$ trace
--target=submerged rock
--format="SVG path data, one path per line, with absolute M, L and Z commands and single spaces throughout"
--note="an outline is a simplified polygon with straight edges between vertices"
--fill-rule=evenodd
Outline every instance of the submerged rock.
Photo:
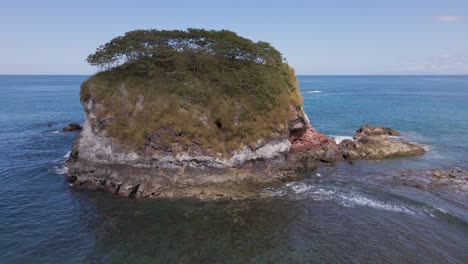
M 468 198 L 468 168 L 438 168 L 440 169 L 426 170 L 410 170 L 402 172 L 396 176 L 394 175 L 386 180 L 392 179 L 406 186 L 413 187 L 425 190 L 432 190 L 442 194 L 445 190 L 449 195 L 458 194 L 464 196 L 462 197 Z
M 438 171 L 433 171 L 432 174 L 432 176 L 440 179 L 445 177 L 445 173 L 442 171 L 436 170 Z

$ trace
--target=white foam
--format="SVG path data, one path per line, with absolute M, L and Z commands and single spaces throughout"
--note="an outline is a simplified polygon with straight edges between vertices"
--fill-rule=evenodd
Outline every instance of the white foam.
M 313 187 L 313 185 L 309 185 L 304 183 L 291 182 L 293 183 L 289 183 L 285 185 L 288 187 L 290 187 L 293 192 L 297 194 L 303 193 L 308 191 L 312 189 Z
M 263 191 L 270 194 L 271 196 L 282 197 L 286 195 L 286 189 L 284 188 L 267 188 L 263 190 Z
M 429 137 L 425 136 L 413 131 L 401 131 L 401 134 L 406 138 L 410 138 L 408 139 L 416 141 L 419 142 L 427 142 L 431 140 Z
M 433 207 L 431 208 L 424 208 L 423 211 L 428 215 L 432 217 L 436 217 L 436 214 L 450 214 L 447 211 L 441 208 L 437 207 Z
M 49 132 L 52 134 L 58 134 L 62 131 L 58 130 L 54 130 L 54 131 Z
M 329 136 L 334 140 L 335 140 L 336 143 L 339 144 L 344 140 L 350 139 L 348 140 L 354 140 L 352 136 L 337 136 L 331 135 L 333 136 Z
M 445 213 L 443 214 L 448 214 L 448 212 L 447 211 L 443 209 L 438 207 L 433 207 L 440 212 Z
M 333 200 L 336 195 L 336 192 L 332 190 L 328 190 L 321 188 L 317 188 L 310 192 L 308 197 L 311 197 L 313 200 L 318 201 L 322 201 Z
M 62 165 L 60 166 L 54 166 L 52 172 L 56 174 L 61 175 L 66 174 L 68 172 L 68 168 L 66 166 Z
M 305 198 L 312 199 L 315 201 L 326 201 L 333 200 L 346 207 L 353 207 L 360 206 L 369 207 L 374 209 L 383 210 L 414 215 L 418 210 L 404 205 L 400 205 L 375 199 L 359 193 L 344 191 L 340 191 L 321 186 L 321 187 L 312 184 L 299 182 L 291 182 L 280 188 L 265 190 L 274 196 L 287 197 L 296 200 L 300 200 Z
M 430 151 L 433 150 L 433 147 L 429 145 L 418 143 L 414 142 L 410 142 L 417 145 L 421 147 L 426 151 Z
M 68 168 L 64 165 L 64 162 L 70 157 L 71 153 L 71 151 L 69 151 L 62 157 L 66 159 L 65 160 L 61 159 L 57 159 L 53 161 L 55 162 L 59 162 L 62 164 L 53 167 L 50 171 L 55 174 L 62 175 L 67 173 L 68 172 Z
M 339 201 L 341 205 L 348 207 L 361 206 L 365 206 L 370 207 L 376 209 L 385 210 L 389 211 L 405 213 L 414 215 L 416 213 L 402 205 L 397 205 L 376 200 L 364 196 L 358 195 L 340 195 L 341 201 Z
M 322 91 L 318 90 L 307 90 L 302 93 L 311 94 L 322 93 Z

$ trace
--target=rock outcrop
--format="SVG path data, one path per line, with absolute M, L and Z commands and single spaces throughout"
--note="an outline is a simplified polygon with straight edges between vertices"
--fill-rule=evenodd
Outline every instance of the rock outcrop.
M 67 178 L 75 186 L 88 189 L 99 189 L 125 197 L 148 198 L 163 198 L 190 197 L 200 199 L 228 198 L 232 199 L 252 197 L 256 196 L 263 187 L 301 178 L 304 172 L 315 168 L 319 161 L 330 162 L 345 160 L 378 159 L 422 154 L 425 150 L 414 144 L 408 143 L 392 137 L 400 134 L 396 130 L 378 127 L 364 126 L 357 130 L 354 140 L 343 140 L 340 144 L 313 129 L 303 109 L 291 107 L 287 135 L 261 141 L 254 147 L 246 146 L 224 158 L 201 148 L 193 148 L 185 152 L 176 153 L 149 145 L 144 151 L 130 150 L 114 139 L 106 136 L 105 126 L 103 120 L 99 120 L 95 114 L 102 107 L 91 100 L 83 102 L 86 119 L 81 133 L 75 143 L 70 157 L 67 162 L 68 172 Z M 150 144 L 158 144 L 154 141 Z
M 149 138 L 149 145 L 143 150 L 137 151 L 121 144 L 113 138 L 107 136 L 105 128 L 109 118 L 99 119 L 96 113 L 102 110 L 102 106 L 90 99 L 82 102 L 86 118 L 82 131 L 74 144 L 71 156 L 67 162 L 68 172 L 67 178 L 75 186 L 90 189 L 104 190 L 121 196 L 143 198 L 170 197 L 194 197 L 200 199 L 212 199 L 221 197 L 242 198 L 256 196 L 260 187 L 301 178 L 303 172 L 315 168 L 318 161 L 330 162 L 343 160 L 376 159 L 423 154 L 424 150 L 420 147 L 391 137 L 400 135 L 397 131 L 388 128 L 364 126 L 357 130 L 354 140 L 344 140 L 340 144 L 313 129 L 307 116 L 300 107 L 291 107 L 288 124 L 288 133 L 260 141 L 255 147 L 247 146 L 233 152 L 227 158 L 199 147 L 194 147 L 184 152 L 174 152 L 170 149 L 158 148 L 157 134 L 153 133 Z
M 339 148 L 335 141 L 320 133 L 313 129 L 307 116 L 302 110 L 295 112 L 293 108 L 290 113 L 289 130 L 289 139 L 291 143 L 290 151 L 291 155 L 301 155 L 314 160 L 319 160 L 328 162 L 337 160 L 338 158 Z
M 376 136 L 391 136 L 400 137 L 401 135 L 399 132 L 393 129 L 384 127 L 382 126 L 378 126 L 362 125 L 356 132 L 357 135 Z
M 301 108 L 291 108 L 291 118 L 289 122 L 289 133 L 260 141 L 255 147 L 247 146 L 233 152 L 227 158 L 199 147 L 190 149 L 185 152 L 173 152 L 169 149 L 161 149 L 151 145 L 156 143 L 152 142 L 143 150 L 130 149 L 114 139 L 107 136 L 103 120 L 98 119 L 96 113 L 102 106 L 89 99 L 83 103 L 86 119 L 81 133 L 74 144 L 71 155 L 66 164 L 68 168 L 67 178 L 74 186 L 88 189 L 101 190 L 127 197 L 147 198 L 190 197 L 200 199 L 212 199 L 222 197 L 233 199 L 251 197 L 258 194 L 259 188 L 301 178 L 304 172 L 315 168 L 319 159 L 328 151 L 327 145 L 338 146 L 332 140 L 312 129 L 306 115 Z
M 344 158 L 349 160 L 372 159 L 379 159 L 400 157 L 422 155 L 425 151 L 423 148 L 417 145 L 403 141 L 399 132 L 393 129 L 379 126 L 373 127 L 366 124 L 357 130 L 353 140 L 347 139 L 342 141 L 339 145 Z
M 80 124 L 73 122 L 71 123 L 69 123 L 68 126 L 63 128 L 62 131 L 67 132 L 76 131 L 80 131 L 82 128 Z
M 318 161 L 330 162 L 343 160 L 378 159 L 422 154 L 425 150 L 414 144 L 405 142 L 393 137 L 399 134 L 396 130 L 378 127 L 364 126 L 357 130 L 354 140 L 343 140 L 340 144 L 313 129 L 302 108 L 291 108 L 288 126 L 288 135 L 260 141 L 255 147 L 246 146 L 225 158 L 220 155 L 215 155 L 201 148 L 193 148 L 186 152 L 175 153 L 149 146 L 143 151 L 129 150 L 114 139 L 107 137 L 103 120 L 98 120 L 95 114 L 102 107 L 91 100 L 83 102 L 86 118 L 82 131 L 74 144 L 72 154 L 67 162 L 68 172 L 67 178 L 74 186 L 107 191 L 121 196 L 143 198 L 170 197 L 192 197 L 200 199 L 229 198 L 245 198 L 257 195 L 260 187 L 301 178 L 303 173 L 316 167 Z
M 419 149 L 411 144 L 389 140 L 388 135 L 398 135 L 394 130 L 368 126 L 361 128 L 354 141 L 346 141 L 340 144 L 313 129 L 304 111 L 294 71 L 285 61 L 281 54 L 266 42 L 254 42 L 229 31 L 209 31 L 197 29 L 182 31 L 137 30 L 129 32 L 99 47 L 87 60 L 90 64 L 106 70 L 91 77 L 82 84 L 80 94 L 85 116 L 82 131 L 75 141 L 70 157 L 66 163 L 68 170 L 67 178 L 74 186 L 102 190 L 126 197 L 150 198 L 163 197 L 190 197 L 209 199 L 220 197 L 243 198 L 256 195 L 258 188 L 300 178 L 320 161 L 329 162 L 351 159 L 383 158 L 420 153 Z M 79 124 L 70 124 L 66 131 L 80 129 Z

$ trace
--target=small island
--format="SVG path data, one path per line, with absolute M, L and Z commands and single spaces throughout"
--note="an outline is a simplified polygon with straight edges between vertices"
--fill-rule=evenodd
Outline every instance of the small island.
M 131 31 L 99 47 L 86 61 L 101 70 L 82 84 L 80 97 L 85 114 L 85 120 L 66 164 L 68 168 L 67 179 L 76 187 L 102 190 L 127 197 L 148 198 L 181 198 L 213 199 L 222 198 L 237 199 L 259 196 L 260 191 L 265 187 L 299 179 L 322 162 L 348 161 L 360 159 L 377 159 L 424 154 L 424 148 L 394 138 L 399 133 L 389 128 L 364 126 L 357 131 L 354 140 L 345 140 L 339 144 L 313 129 L 302 107 L 302 100 L 294 71 L 285 61 L 281 53 L 266 42 L 255 42 L 226 30 L 187 29 L 186 31 L 144 30 Z

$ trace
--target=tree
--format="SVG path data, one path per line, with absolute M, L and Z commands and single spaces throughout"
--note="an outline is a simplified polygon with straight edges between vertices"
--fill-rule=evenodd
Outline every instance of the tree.
M 264 42 L 254 42 L 250 40 L 239 36 L 234 32 L 226 30 L 214 31 L 216 30 L 192 29 L 187 29 L 186 31 L 176 30 L 137 30 L 128 32 L 123 36 L 116 37 L 109 42 L 99 47 L 96 52 L 88 56 L 87 62 L 101 70 L 109 70 L 116 67 L 137 62 L 145 62 L 144 65 L 156 65 L 159 67 L 174 67 L 177 61 L 186 61 L 187 63 L 183 66 L 194 72 L 200 71 L 207 60 L 212 60 L 215 58 L 221 62 L 226 59 L 228 64 L 233 61 L 244 63 L 248 63 L 272 65 L 281 65 L 283 59 L 281 54 L 268 43 Z

